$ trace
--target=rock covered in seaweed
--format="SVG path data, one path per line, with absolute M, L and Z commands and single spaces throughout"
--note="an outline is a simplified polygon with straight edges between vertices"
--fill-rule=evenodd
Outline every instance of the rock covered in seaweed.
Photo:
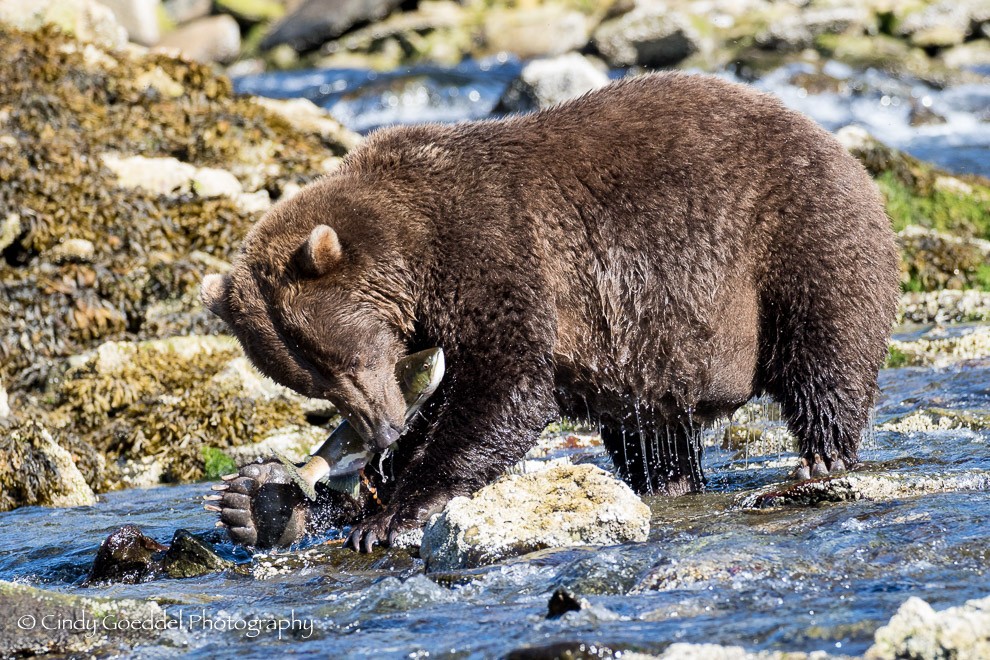
M 581 545 L 607 545 L 645 540 L 649 532 L 650 510 L 628 486 L 599 468 L 589 465 L 566 465 L 532 474 L 506 476 L 469 497 L 454 498 L 440 515 L 433 518 L 425 528 L 420 552 L 429 570 L 447 570 L 491 564 L 505 558 L 547 548 Z
M 153 455 L 160 466 L 161 481 L 178 482 L 218 476 L 208 467 L 213 451 L 262 442 L 271 437 L 299 435 L 310 442 L 326 431 L 311 432 L 305 416 L 308 409 L 321 406 L 265 379 L 246 363 L 237 342 L 227 336 L 187 336 L 141 342 L 108 342 L 88 353 L 73 357 L 57 391 L 62 404 L 58 411 L 76 433 L 107 457 L 125 463 Z
M 143 338 L 219 330 L 222 326 L 203 312 L 195 298 L 206 261 L 225 262 L 263 209 L 263 204 L 247 205 L 229 195 L 199 195 L 180 186 L 173 191 L 124 188 L 101 156 L 112 151 L 120 157 L 172 158 L 188 167 L 221 169 L 236 178 L 244 194 L 278 198 L 282 190 L 306 183 L 324 173 L 328 157 L 343 155 L 356 139 L 347 132 L 294 128 L 283 117 L 251 99 L 233 95 L 229 81 L 205 66 L 160 54 L 138 55 L 86 47 L 47 28 L 31 34 L 0 26 L 0 60 L 5 61 L 4 84 L 0 86 L 0 210 L 5 245 L 0 263 L 0 316 L 8 320 L 0 330 L 0 375 L 12 396 L 44 384 L 55 362 L 111 339 Z M 56 259 L 56 248 L 69 240 L 86 240 L 95 248 L 85 261 Z
M 0 427 L 0 455 L 3 459 L 0 463 L 0 512 L 21 506 L 36 505 L 59 507 L 85 506 L 96 504 L 95 494 L 74 461 L 72 454 L 59 444 L 48 429 L 34 419 L 7 429 Z

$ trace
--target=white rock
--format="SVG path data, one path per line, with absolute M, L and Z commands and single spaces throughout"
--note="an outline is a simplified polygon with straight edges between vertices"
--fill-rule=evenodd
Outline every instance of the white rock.
M 110 8 L 119 22 L 127 32 L 129 40 L 145 46 L 151 46 L 158 42 L 160 37 L 159 16 L 160 0 L 101 0 L 103 4 Z
M 990 597 L 969 601 L 962 606 L 949 608 L 937 613 L 928 603 L 918 597 L 912 597 L 904 602 L 888 624 L 878 629 L 875 634 L 875 643 L 866 653 L 867 660 L 894 660 L 898 658 L 911 658 L 915 660 L 935 660 L 955 658 L 990 658 Z
M 424 532 L 420 553 L 430 570 L 447 570 L 489 564 L 508 557 L 546 548 L 580 545 L 606 545 L 645 540 L 649 532 L 650 510 L 628 486 L 601 469 L 590 465 L 568 465 L 533 474 L 507 476 L 471 496 L 454 498 L 440 514 L 431 519 Z
M 66 239 L 59 244 L 53 247 L 49 252 L 49 256 L 52 261 L 56 263 L 89 263 L 92 259 L 95 253 L 95 246 L 91 241 L 84 239 Z
M 196 169 L 193 165 L 181 162 L 174 158 L 149 158 L 141 156 L 123 157 L 108 153 L 102 155 L 102 163 L 118 176 L 118 185 L 124 188 L 140 188 L 152 194 L 165 195 L 189 191 Z
M 582 95 L 607 84 L 609 80 L 607 74 L 579 53 L 571 53 L 554 58 L 536 60 L 526 65 L 519 76 L 536 99 L 540 107 L 547 107 Z
M 1 382 L 0 383 L 0 419 L 6 418 L 10 416 L 10 409 L 8 401 L 8 395 L 6 391 Z
M 112 10 L 95 0 L 0 0 L 0 22 L 27 31 L 33 31 L 47 24 L 53 24 L 82 41 L 97 43 L 112 49 L 123 48 L 127 42 L 127 33 L 124 27 L 119 23 Z
M 53 485 L 49 500 L 38 503 L 46 506 L 59 507 L 91 506 L 96 503 L 95 495 L 73 460 L 71 454 L 57 443 L 46 429 L 42 429 L 40 434 L 45 444 L 38 449 L 52 461 L 60 478 L 59 482 Z
M 357 146 L 361 140 L 361 136 L 347 129 L 328 112 L 307 99 L 301 98 L 285 100 L 257 97 L 254 102 L 277 115 L 297 130 L 319 135 L 324 138 L 333 138 L 348 150 Z
M 198 19 L 167 34 L 158 43 L 158 49 L 176 51 L 186 58 L 202 62 L 228 63 L 236 59 L 240 52 L 241 46 L 240 28 L 232 16 L 225 14 Z
M 19 215 L 15 213 L 10 213 L 0 221 L 0 250 L 3 250 L 13 243 L 20 235 L 22 231 L 22 226 Z
M 489 10 L 485 15 L 483 29 L 485 42 L 489 51 L 494 52 L 509 51 L 522 58 L 559 55 L 584 46 L 589 41 L 590 27 L 588 18 L 580 12 L 568 9 L 560 4 L 549 3 L 544 5 L 526 8 Z
M 234 175 L 225 170 L 214 168 L 201 168 L 196 171 L 192 180 L 192 189 L 199 197 L 215 197 L 224 196 L 235 197 L 242 192 L 241 184 Z

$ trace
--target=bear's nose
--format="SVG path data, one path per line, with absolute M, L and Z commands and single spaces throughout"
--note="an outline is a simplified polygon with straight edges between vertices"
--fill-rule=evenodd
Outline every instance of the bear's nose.
M 393 444 L 398 439 L 402 432 L 402 428 L 398 427 L 394 424 L 386 421 L 382 421 L 375 430 L 373 439 L 373 443 L 377 451 L 383 451 Z

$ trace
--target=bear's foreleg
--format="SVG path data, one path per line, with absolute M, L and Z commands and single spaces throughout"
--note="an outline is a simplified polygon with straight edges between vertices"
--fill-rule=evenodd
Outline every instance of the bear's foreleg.
M 403 469 L 384 509 L 353 526 L 347 545 L 356 550 L 370 552 L 375 543 L 391 544 L 398 534 L 423 525 L 430 515 L 438 511 L 453 497 L 469 494 L 491 482 L 517 461 L 534 445 L 546 424 L 558 414 L 553 394 L 550 370 L 522 372 L 516 354 L 492 355 L 479 363 L 469 359 L 470 364 L 483 364 L 485 368 L 455 368 L 448 372 L 448 385 L 443 391 L 444 399 L 436 413 L 436 419 L 419 451 Z

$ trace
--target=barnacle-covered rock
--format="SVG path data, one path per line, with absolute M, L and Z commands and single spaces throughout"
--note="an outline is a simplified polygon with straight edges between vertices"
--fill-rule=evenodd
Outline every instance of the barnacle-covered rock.
M 156 54 L 141 56 L 86 47 L 48 28 L 28 34 L 0 26 L 0 59 L 5 63 L 0 91 L 0 315 L 7 321 L 0 330 L 0 374 L 12 394 L 42 386 L 60 359 L 88 350 L 109 339 L 130 339 L 221 330 L 222 325 L 202 312 L 195 295 L 205 268 L 199 254 L 224 263 L 266 206 L 269 195 L 277 197 L 283 189 L 304 184 L 322 174 L 328 157 L 343 155 L 356 138 L 342 129 L 293 127 L 285 118 L 247 97 L 234 97 L 229 81 L 201 65 Z M 198 173 L 209 167 L 224 172 L 173 190 L 127 188 L 102 156 L 111 152 L 119 158 L 172 159 Z M 67 258 L 56 249 L 68 241 L 87 241 L 94 249 L 85 259 Z M 244 192 L 241 198 L 224 193 L 234 190 L 234 178 Z
M 68 424 L 107 457 L 129 465 L 124 483 L 133 482 L 144 471 L 136 469 L 148 455 L 156 458 L 146 469 L 163 481 L 178 482 L 217 476 L 207 466 L 219 456 L 209 450 L 258 443 L 291 427 L 313 428 L 306 423 L 306 412 L 314 404 L 288 390 L 267 381 L 247 366 L 237 342 L 227 336 L 189 336 L 139 342 L 107 342 L 92 352 L 74 357 L 58 391 L 61 413 L 72 422 Z M 326 433 L 317 429 L 306 437 L 312 439 Z
M 38 505 L 62 507 L 82 506 L 96 504 L 95 495 L 66 449 L 60 446 L 46 428 L 36 421 L 32 420 L 5 430 L 0 430 L 0 455 L 3 459 L 0 463 L 0 512 L 27 505 Z
M 458 497 L 451 500 L 441 514 L 433 518 L 425 528 L 420 552 L 430 570 L 447 570 L 491 564 L 505 558 L 547 548 L 581 545 L 606 545 L 645 540 L 649 532 L 650 510 L 628 486 L 611 475 L 592 465 L 565 465 L 532 474 L 507 476 L 473 494 L 470 498 Z

